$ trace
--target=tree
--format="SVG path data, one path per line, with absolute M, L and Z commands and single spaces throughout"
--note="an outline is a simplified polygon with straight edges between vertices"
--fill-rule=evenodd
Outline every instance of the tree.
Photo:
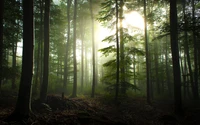
M 74 21 L 73 19 L 74 23 L 74 27 L 73 32 L 74 37 L 72 38 L 74 38 L 73 49 L 73 59 L 74 63 L 73 61 L 74 71 L 74 77 L 73 90 L 72 97 L 76 97 L 77 95 L 76 96 L 77 92 L 77 67 L 76 52 L 76 25 L 77 11 L 77 0 L 74 0 Z
M 174 83 L 174 101 L 175 113 L 180 115 L 182 112 L 182 105 L 181 88 L 181 76 L 180 69 L 179 56 L 178 39 L 178 32 L 177 27 L 178 29 L 177 20 L 177 9 L 176 4 L 177 6 L 177 1 L 175 0 L 170 0 L 170 28 L 171 44 L 172 57 L 173 67 Z
M 41 102 L 45 102 L 46 100 L 47 92 L 48 84 L 49 80 L 48 82 L 49 66 L 49 20 L 50 4 L 50 0 L 45 0 L 45 8 L 44 23 L 44 62 L 43 67 L 44 65 L 43 69 L 44 67 L 43 72 L 43 82 L 41 87 L 40 96 L 40 100 Z
M 43 53 L 42 55 L 43 39 L 43 17 L 44 13 L 43 15 L 44 5 L 42 4 L 44 4 L 43 0 L 41 0 L 37 1 L 39 2 L 39 23 L 40 21 L 39 26 L 39 34 L 38 32 L 39 36 L 37 41 L 37 37 L 36 38 L 35 42 L 36 41 L 38 48 L 37 46 L 37 50 L 35 49 L 37 52 L 34 52 L 38 54 L 36 56 L 35 60 L 36 58 L 35 64 L 36 62 L 35 69 L 36 71 L 35 76 L 35 80 L 33 90 L 33 94 L 36 94 L 37 93 L 38 85 L 38 77 L 40 81 L 41 84 L 42 82 L 41 83 L 42 79 L 42 61 L 43 63 L 42 58 Z M 37 33 L 36 31 L 35 36 L 37 36 Z M 36 16 L 35 14 L 35 18 L 37 18 Z M 36 25 L 35 30 L 37 26 L 38 25 Z
M 92 92 L 91 97 L 94 97 L 95 90 L 96 80 L 95 74 L 96 76 L 95 71 L 96 67 L 95 66 L 95 43 L 94 39 L 95 41 L 94 34 L 94 22 L 93 11 L 92 4 L 92 0 L 90 0 L 90 11 L 92 23 L 91 25 L 92 27 L 92 59 L 93 69 L 93 73 L 92 77 L 93 75 L 92 86 Z
M 3 71 L 2 73 L 3 62 L 2 64 L 3 60 L 3 16 L 4 4 L 4 0 L 1 0 L 0 3 L 0 95 L 1 93 L 1 87 L 2 81 L 2 77 Z
M 118 18 L 119 20 L 118 15 L 118 0 L 115 0 L 115 5 L 116 3 L 115 7 L 116 11 L 116 27 L 115 25 L 116 29 L 116 34 L 115 32 L 116 38 L 116 49 L 117 47 L 116 52 L 117 54 L 116 59 L 116 64 L 117 68 L 116 71 L 117 69 L 116 74 L 116 88 L 115 99 L 117 100 L 118 99 L 119 89 L 119 67 L 120 69 L 119 58 L 120 58 L 119 55 L 120 57 L 119 52 L 119 40 L 118 31 L 119 33 L 118 24 Z
M 151 103 L 150 98 L 150 88 L 149 73 L 149 57 L 148 42 L 147 27 L 147 22 L 146 7 L 146 0 L 144 0 L 144 23 L 145 37 L 145 49 L 146 53 L 145 51 L 146 55 L 146 82 L 147 92 L 146 90 L 147 94 L 147 102 L 150 104 Z
M 195 14 L 195 5 L 194 0 L 190 1 L 192 2 L 192 34 L 193 38 L 194 52 L 194 83 L 192 83 L 193 85 L 193 93 L 194 99 L 199 99 L 199 95 L 198 80 L 198 52 L 197 48 L 198 46 L 196 35 L 196 26 L 195 28 L 196 23 L 195 25 L 196 20 L 195 17 L 196 19 Z
M 31 90 L 32 82 L 33 64 L 33 51 L 34 47 L 33 26 L 33 0 L 23 0 L 23 42 L 22 68 L 21 77 L 20 83 L 18 96 L 16 106 L 14 112 L 6 119 L 9 120 L 17 119 L 19 120 L 30 115 L 31 111 Z
M 71 0 L 68 0 L 67 3 L 67 20 L 68 24 L 67 33 L 67 38 L 66 51 L 65 55 L 64 70 L 64 86 L 63 84 L 64 88 L 66 88 L 68 75 L 68 59 L 67 61 L 69 54 L 69 50 L 71 45 L 70 42 L 70 23 L 71 17 L 70 19 L 70 14 Z

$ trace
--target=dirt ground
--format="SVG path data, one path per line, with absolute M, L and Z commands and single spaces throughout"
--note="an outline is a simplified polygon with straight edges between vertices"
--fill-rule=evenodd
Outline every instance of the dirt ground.
M 173 103 L 169 101 L 163 100 L 158 101 L 154 101 L 152 105 L 148 105 L 145 99 L 141 98 L 119 98 L 119 101 L 114 103 L 114 101 L 110 98 L 101 97 L 97 97 L 93 99 L 89 98 L 63 98 L 57 95 L 49 95 L 47 98 L 47 102 L 42 104 L 39 103 L 39 100 L 33 100 L 32 105 L 32 110 L 34 115 L 32 115 L 28 118 L 21 121 L 9 121 L 5 122 L 4 119 L 11 114 L 14 109 L 15 103 L 17 98 L 13 96 L 4 97 L 0 97 L 0 125 L 200 125 L 200 106 L 196 105 L 188 104 L 188 106 L 184 106 L 184 116 L 177 116 L 173 114 Z

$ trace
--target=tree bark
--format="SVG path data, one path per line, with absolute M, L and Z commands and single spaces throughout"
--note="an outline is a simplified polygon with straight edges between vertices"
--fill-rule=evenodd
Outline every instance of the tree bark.
M 118 24 L 118 18 L 119 20 L 118 15 L 119 15 L 118 12 L 119 14 L 118 9 L 118 0 L 115 0 L 116 8 L 115 6 L 116 12 L 116 27 L 115 25 L 116 29 L 116 34 L 115 32 L 116 38 L 116 51 L 117 49 L 116 54 L 117 52 L 116 61 L 117 68 L 116 71 L 117 69 L 116 74 L 116 87 L 115 100 L 117 101 L 118 100 L 119 88 L 119 70 L 120 66 L 119 62 L 120 64 L 119 60 L 120 56 L 119 58 L 120 54 L 119 56 L 119 40 L 118 31 L 119 33 Z
M 29 116 L 31 112 L 31 89 L 32 84 L 33 66 L 33 50 L 34 46 L 33 23 L 33 0 L 23 0 L 23 42 L 23 47 L 22 64 L 22 68 L 21 79 L 20 83 L 18 96 L 16 106 L 14 111 L 12 115 L 6 120 L 18 119 L 18 120 L 23 118 Z
M 182 105 L 181 88 L 181 78 L 180 69 L 179 56 L 178 39 L 178 32 L 177 27 L 178 29 L 177 18 L 177 9 L 176 4 L 177 6 L 177 1 L 175 0 L 170 0 L 170 28 L 171 44 L 172 57 L 173 67 L 174 83 L 174 103 L 175 113 L 179 115 L 183 114 L 182 113 Z
M 147 99 L 147 103 L 151 104 L 149 103 L 151 103 L 151 99 L 150 94 L 151 96 L 150 89 L 150 85 L 149 70 L 149 52 L 148 48 L 149 50 L 148 45 L 148 41 L 147 26 L 147 22 L 146 7 L 146 0 L 144 0 L 144 23 L 145 37 L 145 44 L 146 58 L 146 84 L 147 90 L 146 88 Z
M 93 76 L 92 85 L 92 90 L 91 97 L 94 97 L 95 92 L 96 78 L 95 74 L 96 76 L 95 71 L 95 45 L 94 30 L 94 22 L 93 11 L 92 4 L 92 0 L 90 0 L 90 10 L 92 25 L 91 23 L 92 31 L 92 59 L 93 71 L 92 78 Z
M 70 23 L 71 17 L 70 19 L 70 14 L 71 0 L 68 0 L 67 3 L 67 21 L 68 23 L 67 36 L 66 51 L 65 57 L 64 68 L 64 81 L 63 85 L 64 89 L 66 89 L 68 78 L 68 60 L 70 45 L 71 47 L 70 40 Z
M 45 0 L 45 8 L 44 23 L 44 56 L 43 71 L 43 81 L 40 93 L 40 100 L 42 103 L 46 101 L 47 94 L 48 82 L 49 66 L 49 21 L 50 5 L 50 0 Z
M 199 99 L 199 95 L 198 88 L 199 90 L 198 85 L 198 56 L 197 53 L 198 55 L 197 45 L 198 47 L 197 43 L 196 32 L 196 28 L 195 24 L 196 26 L 195 22 L 196 24 L 195 20 L 196 21 L 195 17 L 196 19 L 195 14 L 195 9 L 194 0 L 192 0 L 192 29 L 193 27 L 192 32 L 193 37 L 194 53 L 194 81 L 193 88 L 194 86 L 193 91 L 193 95 L 194 99 Z
M 76 97 L 77 95 L 77 66 L 76 51 L 76 25 L 77 11 L 77 0 L 74 0 L 74 29 L 73 33 L 74 37 L 73 50 L 73 59 L 74 73 L 74 82 L 73 80 L 74 84 L 73 82 L 73 88 L 72 97 Z
M 1 0 L 0 3 L 0 95 L 1 93 L 1 89 L 2 79 L 3 71 L 2 73 L 3 63 L 3 15 L 4 11 L 3 13 L 4 7 L 4 0 Z

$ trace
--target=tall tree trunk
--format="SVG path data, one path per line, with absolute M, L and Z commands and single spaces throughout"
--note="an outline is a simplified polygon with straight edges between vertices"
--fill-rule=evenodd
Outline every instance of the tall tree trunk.
M 43 20 L 43 0 L 38 1 L 41 3 L 39 3 L 40 7 L 40 28 L 39 30 L 40 32 L 38 46 L 37 54 L 37 58 L 36 62 L 37 60 L 36 73 L 35 80 L 34 89 L 33 89 L 35 94 L 37 93 L 38 87 L 38 82 L 39 78 L 41 82 L 42 79 L 41 78 L 41 75 L 43 73 L 38 71 L 42 69 L 41 66 L 42 64 L 40 60 L 42 60 L 42 57 L 41 52 L 42 54 L 41 48 L 42 48 L 41 46 L 43 45 L 41 45 L 43 41 L 43 23 L 44 25 Z
M 44 67 L 43 72 L 43 81 L 40 93 L 40 100 L 41 102 L 45 102 L 46 100 L 47 94 L 48 82 L 49 66 L 49 20 L 50 4 L 50 0 L 45 0 L 45 8 L 44 23 L 44 58 L 43 69 Z
M 3 13 L 4 7 L 4 0 L 1 0 L 0 3 L 0 95 L 1 93 L 1 89 L 2 79 L 3 71 L 2 73 L 3 63 L 3 15 L 4 11 Z
M 149 70 L 149 52 L 148 48 L 149 50 L 148 45 L 148 41 L 147 26 L 147 22 L 146 7 L 146 2 L 148 1 L 144 0 L 144 23 L 145 37 L 145 44 L 146 58 L 146 84 L 147 90 L 146 88 L 147 92 L 146 90 L 147 94 L 147 103 L 151 104 L 149 103 L 151 103 L 151 99 L 150 94 L 151 96 L 150 89 L 150 85 Z
M 20 83 L 18 96 L 16 106 L 14 111 L 11 115 L 7 120 L 13 120 L 17 119 L 19 120 L 24 118 L 25 117 L 29 116 L 29 115 L 31 112 L 31 89 L 32 82 L 33 66 L 33 50 L 34 46 L 33 30 L 33 0 L 23 0 L 23 42 L 23 47 L 22 64 L 22 68 L 21 79 Z
M 119 7 L 119 26 L 120 24 L 119 29 L 119 33 L 120 39 L 119 37 L 120 43 L 120 59 L 121 65 L 120 63 L 121 82 L 120 80 L 121 84 L 121 92 L 122 94 L 126 94 L 126 88 L 127 90 L 125 80 L 126 79 L 125 76 L 125 68 L 124 53 L 124 47 L 123 32 L 123 24 L 122 26 L 123 18 L 123 11 L 124 1 L 122 0 L 120 0 Z
M 82 23 L 80 27 L 81 33 L 81 92 L 83 92 L 84 76 L 84 34 L 83 30 L 84 32 L 83 27 L 84 27 L 82 22 L 80 23 Z M 84 20 L 83 17 L 82 19 Z
M 195 24 L 196 26 L 195 22 L 196 24 L 195 20 L 196 21 L 195 17 L 196 19 L 195 14 L 195 9 L 194 0 L 192 0 L 192 28 L 193 26 L 192 33 L 193 37 L 194 53 L 194 83 L 193 88 L 194 86 L 193 93 L 194 99 L 199 99 L 198 88 L 199 90 L 198 85 L 198 54 L 197 56 L 198 52 L 197 48 L 198 44 L 197 46 L 196 32 L 196 30 L 195 26 L 196 28 Z
M 93 12 L 92 3 L 93 5 L 92 0 L 90 0 L 90 10 L 92 25 L 91 23 L 92 29 L 92 60 L 93 70 L 92 79 L 93 77 L 92 84 L 92 92 L 91 97 L 94 97 L 95 92 L 95 88 L 96 82 L 95 84 L 96 80 L 96 78 L 95 75 L 96 77 L 95 71 L 96 67 L 95 69 L 95 43 L 94 39 L 95 41 L 94 36 L 94 21 Z
M 117 64 L 116 68 L 117 66 L 116 73 L 116 87 L 115 100 L 117 101 L 118 100 L 119 88 L 119 67 L 120 69 L 119 61 L 119 57 L 120 59 L 119 55 L 120 57 L 119 52 L 119 40 L 118 31 L 119 33 L 118 24 L 118 18 L 119 20 L 118 15 L 119 15 L 118 12 L 119 14 L 118 9 L 118 0 L 115 0 L 116 7 L 115 5 L 116 13 L 116 27 L 115 25 L 116 29 L 116 34 L 115 32 L 116 38 L 116 51 L 117 49 L 116 54 L 117 52 L 116 61 L 116 66 Z
M 74 23 L 74 29 L 73 33 L 74 37 L 73 50 L 73 59 L 74 73 L 74 82 L 73 80 L 74 84 L 73 82 L 73 88 L 72 97 L 76 97 L 77 95 L 77 67 L 76 52 L 76 25 L 77 11 L 77 0 L 74 0 L 74 21 L 73 19 Z
M 68 26 L 67 33 L 67 37 L 66 50 L 65 57 L 64 62 L 65 60 L 64 65 L 64 81 L 63 85 L 64 89 L 66 89 L 68 78 L 68 60 L 70 45 L 71 47 L 70 40 L 70 19 L 71 21 L 70 15 L 71 1 L 72 0 L 68 0 L 67 3 L 67 18 Z
M 89 74 L 88 70 L 89 72 L 88 68 L 88 64 L 87 51 L 87 46 L 85 46 L 85 82 L 84 80 L 86 87 L 88 85 L 89 79 L 88 81 Z
M 177 6 L 177 1 L 175 0 L 170 0 L 170 27 L 171 43 L 172 58 L 173 66 L 174 83 L 174 101 L 175 113 L 180 115 L 182 112 L 182 105 L 181 88 L 181 78 L 180 69 L 179 56 L 178 39 L 178 34 L 177 27 L 178 29 L 177 22 L 177 9 L 176 4 Z

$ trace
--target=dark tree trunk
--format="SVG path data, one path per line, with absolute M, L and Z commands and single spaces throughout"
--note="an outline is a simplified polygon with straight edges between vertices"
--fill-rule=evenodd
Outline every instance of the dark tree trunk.
M 65 55 L 65 59 L 63 60 L 65 60 L 64 65 L 64 81 L 63 85 L 64 89 L 66 89 L 68 78 L 68 60 L 70 45 L 71 47 L 70 40 L 70 23 L 71 17 L 70 19 L 70 14 L 71 0 L 68 0 L 67 3 L 67 19 L 68 23 L 67 36 L 66 51 Z
M 37 54 L 37 58 L 36 62 L 37 64 L 36 69 L 36 73 L 35 80 L 34 89 L 33 89 L 35 94 L 37 93 L 38 87 L 38 82 L 40 76 L 40 81 L 42 80 L 41 77 L 42 72 L 39 72 L 39 68 L 40 69 L 42 64 L 40 60 L 42 60 L 41 52 L 42 54 L 41 47 L 42 49 L 41 45 L 43 41 L 43 0 L 38 1 L 41 3 L 39 3 L 40 7 L 40 30 L 39 28 L 40 32 L 38 46 Z
M 72 97 L 76 97 L 77 95 L 77 67 L 76 52 L 76 25 L 77 11 L 77 0 L 74 0 L 74 21 L 73 19 L 74 23 L 74 36 L 73 51 L 73 59 L 74 73 L 74 82 L 73 80 L 74 84 L 73 82 L 73 88 Z
M 176 0 L 170 0 L 170 27 L 171 43 L 172 58 L 173 66 L 174 83 L 174 103 L 175 113 L 179 115 L 182 113 L 182 105 L 181 88 L 181 76 L 180 71 L 179 54 L 178 41 L 177 20 L 177 9 L 176 4 L 177 6 Z
M 2 75 L 3 71 L 2 73 L 3 63 L 3 16 L 4 4 L 4 0 L 1 0 L 0 3 L 0 95 L 1 93 L 1 87 L 2 81 L 2 77 L 3 73 Z
M 44 23 L 44 58 L 43 69 L 44 67 L 43 72 L 43 81 L 40 93 L 40 100 L 41 102 L 45 102 L 46 100 L 47 94 L 48 82 L 49 66 L 49 20 L 50 4 L 50 0 L 45 0 L 45 8 Z
M 90 0 L 90 10 L 92 25 L 91 24 L 92 28 L 92 59 L 93 71 L 92 78 L 93 76 L 92 85 L 92 90 L 91 97 L 94 97 L 95 91 L 96 79 L 95 74 L 96 76 L 95 71 L 95 43 L 94 39 L 95 41 L 94 36 L 94 21 L 93 12 L 92 3 L 93 5 L 92 0 Z
M 84 76 L 84 33 L 83 30 L 84 32 L 83 28 L 84 26 L 82 25 L 84 25 L 82 21 L 81 23 L 80 29 L 81 31 L 81 92 L 83 92 Z M 82 18 L 84 21 L 83 17 Z
M 119 26 L 120 24 L 119 28 L 119 32 L 120 40 L 119 38 L 120 42 L 120 64 L 121 62 L 120 67 L 121 79 L 120 83 L 121 81 L 121 92 L 122 94 L 126 94 L 126 89 L 127 89 L 125 81 L 126 77 L 125 79 L 125 68 L 124 53 L 124 47 L 123 32 L 123 24 L 122 26 L 123 18 L 123 11 L 124 1 L 122 0 L 120 0 L 119 9 Z
M 195 17 L 196 19 L 195 14 L 195 9 L 194 0 L 192 0 L 192 24 L 193 30 L 192 28 L 193 35 L 192 33 L 193 37 L 194 53 L 194 81 L 193 88 L 194 86 L 193 91 L 193 95 L 194 99 L 199 99 L 199 95 L 198 88 L 199 90 L 198 85 L 198 54 L 197 56 L 198 52 L 197 47 L 198 46 L 197 42 L 196 33 L 196 28 L 195 24 L 196 26 L 195 22 L 196 24 L 195 20 L 196 21 Z
M 115 70 L 117 70 L 116 73 L 116 87 L 115 100 L 117 101 L 118 100 L 119 88 L 119 67 L 120 69 L 119 61 L 119 57 L 120 59 L 119 55 L 120 57 L 119 52 L 119 40 L 118 31 L 119 33 L 118 24 L 118 18 L 119 20 L 118 15 L 119 15 L 118 12 L 119 14 L 118 9 L 118 0 L 115 0 L 116 8 L 115 6 L 116 12 L 116 34 L 115 32 L 116 38 L 116 48 L 117 52 L 116 50 L 117 55 L 116 60 L 117 69 Z
M 150 94 L 151 96 L 150 89 L 150 85 L 149 70 L 149 52 L 148 48 L 149 50 L 148 46 L 148 42 L 147 27 L 147 20 L 146 16 L 147 18 L 146 11 L 146 0 L 144 0 L 144 22 L 145 26 L 144 24 L 145 34 L 145 44 L 146 58 L 146 83 L 147 87 L 146 85 L 147 89 L 147 92 L 146 90 L 147 94 L 147 101 L 150 105 L 151 101 L 151 99 Z
M 30 115 L 31 111 L 31 88 L 32 83 L 33 67 L 33 50 L 34 46 L 33 28 L 33 0 L 23 0 L 23 42 L 23 47 L 22 64 L 22 68 L 21 79 L 20 83 L 18 96 L 16 106 L 14 111 L 12 115 L 6 120 L 10 120 L 17 119 L 19 120 Z

